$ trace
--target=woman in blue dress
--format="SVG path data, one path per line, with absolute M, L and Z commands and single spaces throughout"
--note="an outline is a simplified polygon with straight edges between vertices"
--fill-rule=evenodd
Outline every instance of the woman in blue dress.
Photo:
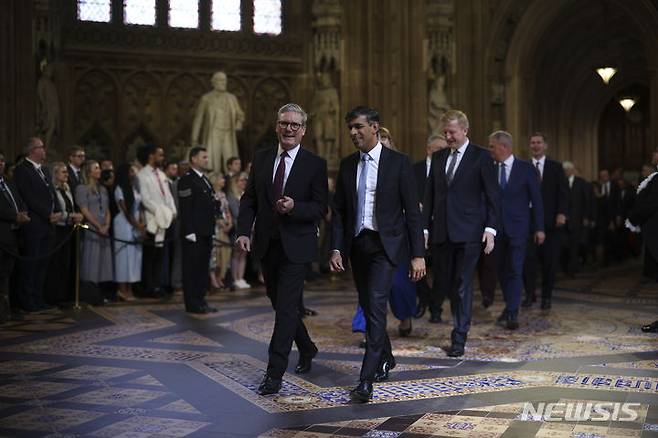
M 118 297 L 125 301 L 131 301 L 135 299 L 132 289 L 132 284 L 141 281 L 142 252 L 142 245 L 126 243 L 122 241 L 141 241 L 144 236 L 145 228 L 141 206 L 141 197 L 136 185 L 136 173 L 133 167 L 128 164 L 122 164 L 116 171 L 116 184 L 114 190 L 114 196 L 118 209 L 118 214 L 114 217 L 113 224 L 114 239 L 122 240 L 114 242 L 115 279 L 119 288 Z

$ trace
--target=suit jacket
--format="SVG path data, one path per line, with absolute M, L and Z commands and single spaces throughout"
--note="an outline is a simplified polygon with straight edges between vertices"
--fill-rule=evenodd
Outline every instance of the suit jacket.
M 411 165 L 407 156 L 382 146 L 377 176 L 377 182 L 374 213 L 380 238 L 388 259 L 395 265 L 406 261 L 408 257 L 424 257 L 424 248 L 416 186 Z M 360 162 L 360 152 L 355 152 L 341 161 L 336 182 L 336 192 L 334 196 L 332 224 L 332 249 L 336 249 L 346 256 L 350 256 L 352 241 L 354 237 L 357 206 L 357 168 Z
M 640 225 L 644 243 L 652 256 L 658 260 L 658 175 L 654 175 L 652 179 L 644 189 L 639 192 L 635 198 L 635 203 L 632 210 L 630 211 L 628 219 L 633 225 Z
M 422 202 L 424 195 L 425 186 L 427 181 L 426 162 L 426 158 L 413 164 L 413 171 L 415 179 L 417 191 L 418 199 Z
M 218 211 L 213 189 L 209 181 L 205 177 L 201 177 L 191 168 L 177 183 L 179 204 L 180 234 L 183 238 L 190 234 L 196 234 L 197 237 L 209 237 L 214 234 L 215 224 L 215 219 Z
M 556 218 L 558 214 L 562 214 L 568 217 L 569 201 L 569 189 L 567 180 L 561 163 L 545 157 L 544 168 L 541 183 L 541 189 L 544 213 L 544 224 L 547 232 L 556 230 Z
M 54 229 L 49 218 L 51 213 L 60 211 L 59 205 L 56 201 L 51 182 L 50 173 L 44 165 L 41 168 L 46 180 L 41 177 L 32 163 L 27 160 L 24 160 L 15 167 L 13 179 L 20 196 L 26 204 L 28 213 L 31 220 L 22 226 L 23 230 L 36 236 L 43 236 L 48 234 Z
M 423 204 L 423 222 L 426 228 L 431 230 L 433 244 L 440 244 L 448 240 L 455 243 L 480 242 L 486 226 L 498 230 L 500 217 L 501 191 L 496 179 L 494 165 L 489 151 L 470 142 L 454 175 L 452 183 L 448 185 L 445 169 L 451 149 L 447 148 L 434 153 L 429 177 L 426 185 Z
M 69 163 L 65 166 L 67 167 L 68 175 L 68 184 L 72 193 L 75 193 L 75 190 L 77 186 L 81 183 L 82 183 L 81 178 L 82 177 L 77 177 L 75 172 Z M 82 175 L 82 170 L 80 170 L 80 175 Z
M 500 230 L 503 234 L 513 238 L 527 238 L 530 229 L 531 215 L 533 223 L 533 231 L 544 231 L 543 206 L 540 190 L 540 184 L 536 172 L 531 163 L 515 158 L 506 185 L 502 192 L 502 196 Z M 533 209 L 527 208 L 532 201 Z
M 281 215 L 275 211 L 275 201 L 272 197 L 274 164 L 278 150 L 278 146 L 257 151 L 255 154 L 247 187 L 240 201 L 237 232 L 238 236 L 251 236 L 252 227 L 255 220 L 254 241 L 255 254 L 259 258 L 263 258 L 268 248 L 276 215 L 278 216 L 278 224 L 282 246 L 288 258 L 294 263 L 309 263 L 317 258 L 318 236 L 317 222 L 323 218 L 327 211 L 328 196 L 327 167 L 326 160 L 301 147 L 297 153 L 284 188 L 283 195 L 294 199 L 294 207 L 289 214 Z
M 16 222 L 17 212 L 14 206 L 11 202 L 5 195 L 0 187 L 0 246 L 13 250 L 16 250 L 17 246 L 17 240 L 15 231 L 17 226 Z M 19 211 L 25 211 L 25 206 L 17 188 L 13 182 L 5 180 L 8 190 L 10 190 Z
M 577 233 L 581 231 L 583 226 L 583 222 L 585 219 L 589 220 L 590 218 L 592 197 L 592 190 L 590 185 L 581 177 L 575 176 L 573 183 L 569 191 L 569 204 L 567 225 L 567 229 L 571 232 Z

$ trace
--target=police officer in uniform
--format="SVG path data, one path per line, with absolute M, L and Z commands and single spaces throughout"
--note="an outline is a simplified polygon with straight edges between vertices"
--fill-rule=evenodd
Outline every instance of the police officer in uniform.
M 183 241 L 182 246 L 182 271 L 185 308 L 188 313 L 204 314 L 217 312 L 217 309 L 208 305 L 204 297 L 209 285 L 209 276 L 208 272 L 217 207 L 213 189 L 209 179 L 201 172 L 208 166 L 208 154 L 205 148 L 195 147 L 190 150 L 189 156 L 190 170 L 180 179 L 178 184 L 180 228 Z

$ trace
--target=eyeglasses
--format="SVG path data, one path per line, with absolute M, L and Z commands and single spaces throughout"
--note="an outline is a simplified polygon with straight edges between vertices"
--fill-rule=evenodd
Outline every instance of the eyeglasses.
M 289 128 L 293 131 L 297 131 L 304 125 L 299 123 L 293 122 L 278 121 L 277 123 L 279 128 L 285 130 Z

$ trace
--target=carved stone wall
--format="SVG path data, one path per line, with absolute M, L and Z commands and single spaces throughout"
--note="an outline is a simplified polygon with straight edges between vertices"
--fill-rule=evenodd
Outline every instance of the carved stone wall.
M 75 1 L 70 0 L 58 10 L 61 27 L 55 30 L 62 44 L 56 54 L 57 62 L 56 83 L 60 92 L 63 117 L 62 135 L 51 154 L 62 156 L 67 147 L 73 144 L 81 144 L 88 149 L 87 156 L 108 157 L 119 162 L 133 157 L 138 146 L 150 142 L 164 146 L 169 159 L 183 159 L 188 147 L 192 121 L 199 97 L 211 89 L 210 80 L 212 74 L 221 69 L 228 75 L 228 90 L 236 95 L 246 115 L 245 128 L 238 133 L 239 152 L 245 161 L 249 161 L 255 149 L 275 143 L 274 123 L 276 110 L 282 105 L 293 100 L 305 105 L 310 99 L 310 94 L 296 84 L 304 73 L 305 41 L 311 33 L 310 23 L 302 19 L 310 7 L 300 0 L 283 2 L 284 30 L 280 36 L 256 35 L 248 31 L 249 25 L 241 32 L 212 32 L 207 29 L 193 30 L 169 28 L 165 26 L 125 26 L 120 23 L 100 23 L 80 22 L 75 19 Z M 202 0 L 202 7 L 210 3 Z

